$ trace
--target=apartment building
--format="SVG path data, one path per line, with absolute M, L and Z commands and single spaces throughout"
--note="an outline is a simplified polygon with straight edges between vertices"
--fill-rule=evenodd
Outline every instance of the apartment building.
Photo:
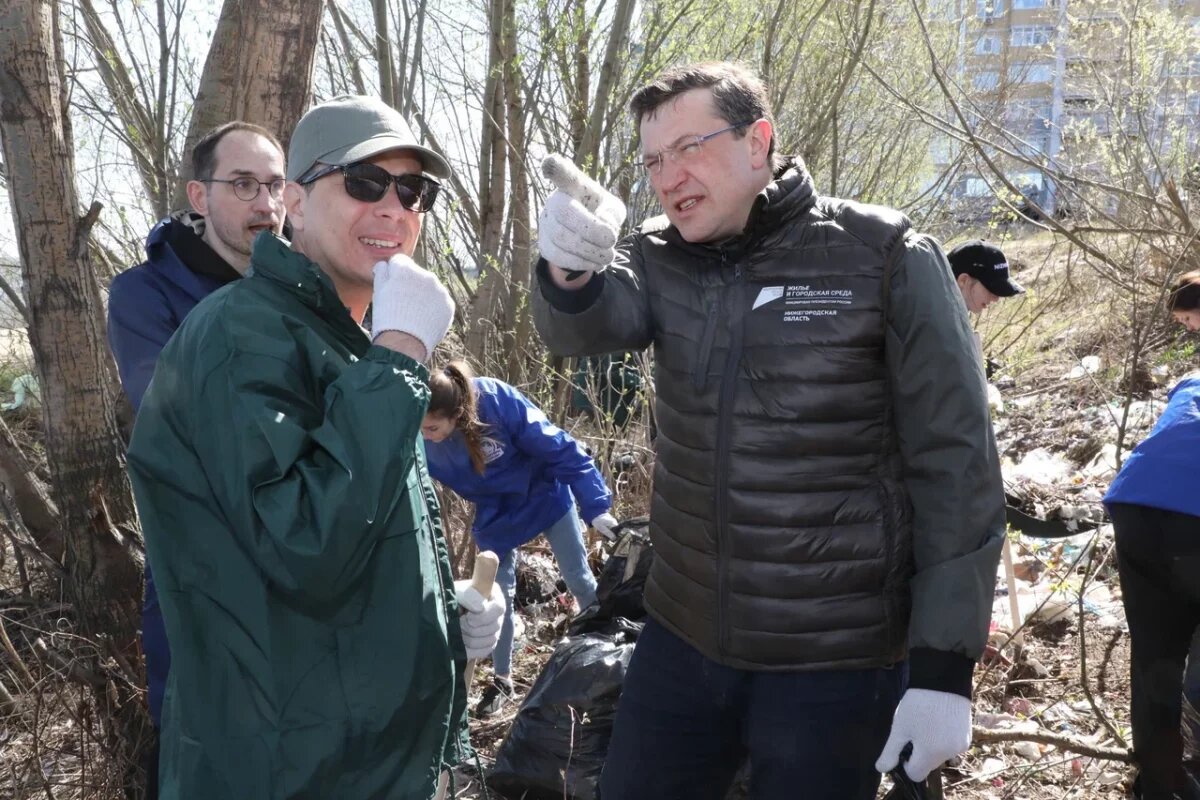
M 1118 129 L 1155 147 L 1197 154 L 1200 119 L 1200 0 L 1159 0 L 1158 4 L 1125 0 L 946 0 L 933 4 L 932 18 L 959 27 L 957 78 L 969 98 L 967 105 L 980 130 L 999 143 L 997 159 L 1006 166 L 1010 180 L 1045 208 L 1054 212 L 1064 196 L 1043 167 L 1074 170 L 1101 169 L 1100 137 L 1109 137 Z M 995 181 L 985 173 L 966 168 L 955 184 L 955 195 L 966 204 L 990 205 Z M 935 148 L 935 160 L 950 161 L 954 148 L 942 143 Z M 1165 54 L 1161 59 L 1130 58 L 1136 47 Z M 1004 157 L 1003 150 L 1019 154 L 1034 163 Z M 1136 36 L 1141 45 L 1130 45 Z

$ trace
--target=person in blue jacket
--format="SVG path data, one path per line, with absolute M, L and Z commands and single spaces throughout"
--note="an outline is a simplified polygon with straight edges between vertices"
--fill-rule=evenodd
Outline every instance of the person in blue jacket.
M 261 230 L 282 233 L 285 217 L 282 197 L 285 159 L 281 145 L 268 130 L 250 123 L 233 121 L 213 129 L 196 144 L 192 156 L 193 179 L 186 186 L 191 208 L 174 214 L 155 225 L 146 241 L 146 261 L 115 276 L 110 289 L 108 312 L 108 335 L 123 387 L 135 411 L 139 408 L 160 351 L 195 305 L 217 289 L 241 277 L 249 266 L 252 241 Z
M 186 186 L 191 209 L 176 213 L 158 223 L 147 236 L 146 261 L 115 276 L 110 288 L 108 308 L 108 337 L 123 389 L 137 413 L 161 351 L 194 306 L 217 289 L 239 278 L 249 268 L 252 240 L 262 230 L 281 233 L 285 216 L 282 194 L 285 178 L 285 157 L 277 138 L 262 127 L 238 120 L 219 126 L 203 136 L 192 151 L 192 179 Z M 142 621 L 142 635 L 147 675 L 149 706 L 155 729 L 160 728 L 163 694 L 169 670 L 170 654 L 155 586 L 147 564 Z M 157 796 L 157 747 L 151 747 L 145 763 L 150 797 Z
M 478 717 L 492 716 L 512 698 L 511 665 L 514 634 L 515 550 L 542 533 L 550 545 L 567 586 L 583 609 L 596 600 L 596 582 L 588 564 L 578 508 L 589 524 L 607 538 L 614 538 L 617 522 L 609 512 L 612 496 L 592 459 L 572 437 L 549 421 L 545 414 L 515 388 L 494 378 L 474 377 L 467 363 L 455 360 L 440 370 L 431 370 L 429 407 L 422 425 L 430 474 L 477 507 L 472 531 L 479 549 L 495 551 L 501 560 L 497 578 L 507 601 L 500 639 L 493 654 L 494 678 L 475 709 Z
M 1150 435 L 1134 448 L 1103 499 L 1114 524 L 1119 574 L 1131 640 L 1131 716 L 1135 758 L 1140 770 L 1134 794 L 1143 800 L 1169 800 L 1200 797 L 1200 777 L 1184 767 L 1181 725 L 1185 667 L 1190 647 L 1200 627 L 1200 372 L 1184 377 L 1169 393 L 1167 406 Z M 1185 274 L 1168 297 L 1168 307 L 1174 317 L 1192 331 L 1200 329 L 1200 272 Z

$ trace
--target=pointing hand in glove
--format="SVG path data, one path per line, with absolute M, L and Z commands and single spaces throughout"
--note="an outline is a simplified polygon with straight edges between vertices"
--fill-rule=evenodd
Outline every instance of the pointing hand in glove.
M 971 704 L 969 698 L 953 693 L 921 689 L 907 689 L 895 712 L 891 732 L 875 767 L 881 773 L 889 772 L 898 765 L 901 752 L 910 741 L 913 746 L 911 755 L 904 765 L 905 771 L 914 781 L 923 781 L 931 771 L 950 759 L 965 752 L 971 744 Z
M 484 658 L 491 654 L 495 647 L 499 638 L 506 606 L 502 588 L 497 584 L 493 585 L 490 596 L 485 598 L 472 586 L 470 580 L 455 581 L 456 598 L 460 608 L 465 612 L 459 620 L 468 659 Z
M 615 259 L 615 247 L 620 229 L 626 215 L 626 208 L 622 202 L 581 171 L 569 160 L 559 155 L 550 155 L 543 161 L 543 173 L 557 188 L 549 197 L 539 217 L 538 235 L 540 253 L 551 265 L 565 270 L 595 272 L 604 270 Z
M 602 535 L 608 541 L 615 541 L 617 534 L 616 528 L 620 525 L 613 515 L 607 512 L 598 516 L 590 522 L 590 526 Z

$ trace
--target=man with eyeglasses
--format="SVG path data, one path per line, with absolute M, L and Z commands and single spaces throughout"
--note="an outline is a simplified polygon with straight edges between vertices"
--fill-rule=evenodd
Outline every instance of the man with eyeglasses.
M 119 274 L 111 284 L 108 308 L 108 337 L 123 388 L 136 413 L 162 348 L 195 305 L 218 288 L 241 277 L 248 267 L 251 242 L 260 230 L 280 231 L 283 225 L 284 154 L 275 136 L 260 126 L 235 120 L 207 132 L 192 151 L 192 176 L 186 187 L 191 208 L 176 213 L 154 226 L 146 242 L 146 261 Z M 152 573 L 147 569 L 142 618 L 142 636 L 151 717 L 156 730 L 160 725 L 163 693 L 170 664 L 170 654 Z M 145 751 L 148 800 L 156 797 L 158 752 L 157 741 Z
M 254 240 L 248 276 L 211 295 L 194 309 L 164 350 L 139 413 L 129 451 L 130 473 L 174 657 L 164 700 L 160 796 L 169 800 L 286 797 L 337 798 L 432 798 L 443 765 L 464 756 L 466 658 L 487 655 L 498 638 L 505 601 L 497 590 L 489 598 L 452 579 L 435 496 L 424 462 L 420 430 L 429 395 L 425 363 L 450 326 L 455 306 L 444 285 L 411 259 L 423 222 L 451 168 L 439 154 L 420 145 L 403 117 L 378 99 L 346 96 L 315 106 L 299 121 L 290 143 L 284 200 L 293 229 L 292 243 L 264 231 Z M 359 327 L 368 306 L 372 307 L 371 331 Z
M 575 356 L 654 347 L 658 433 L 650 528 L 656 556 L 644 590 L 649 617 L 629 666 L 601 782 L 601 796 L 625 800 L 721 798 L 740 764 L 748 759 L 755 798 L 874 799 L 881 773 L 899 766 L 915 781 L 970 746 L 972 670 L 985 645 L 1004 524 L 1003 488 L 970 328 L 942 250 L 894 210 L 819 196 L 801 159 L 779 157 L 767 91 L 757 76 L 734 64 L 710 63 L 672 68 L 635 94 L 630 106 L 641 133 L 644 175 L 666 212 L 617 242 L 626 209 L 620 200 L 560 161 L 546 165 L 557 186 L 540 217 L 535 322 L 552 352 Z
M 108 335 L 124 389 L 136 412 L 152 374 L 160 351 L 196 303 L 220 287 L 241 277 L 249 266 L 252 241 L 260 231 L 281 232 L 284 223 L 283 186 L 285 182 L 283 149 L 275 136 L 261 126 L 236 120 L 210 130 L 194 147 L 191 160 L 192 178 L 186 186 L 191 208 L 172 215 L 155 226 L 146 241 L 147 260 L 115 277 L 110 290 Z

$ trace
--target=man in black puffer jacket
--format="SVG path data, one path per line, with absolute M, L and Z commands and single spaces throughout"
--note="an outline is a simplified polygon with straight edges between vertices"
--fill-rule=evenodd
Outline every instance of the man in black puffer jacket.
M 654 348 L 659 429 L 650 528 L 657 555 L 644 596 L 650 617 L 627 676 L 602 785 L 605 800 L 721 797 L 740 761 L 750 759 L 756 798 L 868 799 L 911 742 L 906 769 L 915 780 L 969 746 L 971 674 L 985 643 L 1004 522 L 1002 485 L 980 372 L 964 310 L 940 246 L 914 233 L 899 211 L 819 196 L 801 160 L 777 157 L 770 108 L 761 81 L 735 64 L 701 64 L 670 70 L 636 94 L 630 106 L 640 126 L 645 172 L 666 212 L 617 244 L 625 207 L 588 179 L 561 165 L 540 221 L 539 291 L 534 293 L 535 319 L 550 350 L 566 356 Z

